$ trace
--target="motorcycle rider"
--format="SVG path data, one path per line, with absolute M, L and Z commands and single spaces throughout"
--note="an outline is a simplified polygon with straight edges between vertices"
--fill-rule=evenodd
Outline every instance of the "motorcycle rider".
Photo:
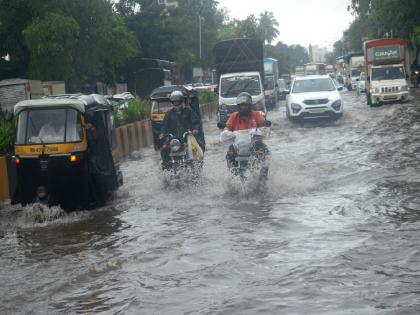
M 246 92 L 242 92 L 237 96 L 236 103 L 238 107 L 238 111 L 233 113 L 228 120 L 226 124 L 225 131 L 234 131 L 243 130 L 262 127 L 271 125 L 271 123 L 267 121 L 263 112 L 259 111 L 252 111 L 252 96 Z M 270 153 L 267 147 L 261 140 L 255 142 L 256 150 L 256 154 L 262 156 L 266 156 L 270 154 Z M 228 150 L 226 157 L 228 165 L 230 168 L 235 161 L 236 153 L 234 149 L 233 145 L 231 145 Z
M 194 136 L 198 135 L 200 128 L 200 119 L 196 114 L 189 106 L 185 106 L 184 100 L 184 96 L 182 92 L 176 90 L 171 93 L 170 100 L 173 106 L 173 108 L 166 113 L 164 118 L 160 136 L 159 137 L 162 141 L 167 135 L 171 134 L 178 139 L 182 139 L 185 132 L 190 131 L 192 132 Z M 167 164 L 169 160 L 169 152 L 170 150 L 168 146 L 163 146 L 161 150 L 162 165 L 163 169 L 167 169 Z M 201 148 L 202 144 L 197 140 Z

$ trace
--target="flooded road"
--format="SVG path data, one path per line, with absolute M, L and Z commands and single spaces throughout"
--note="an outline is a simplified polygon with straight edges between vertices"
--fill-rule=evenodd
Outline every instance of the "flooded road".
M 122 167 L 126 182 L 110 206 L 99 210 L 63 214 L 60 209 L 52 209 L 47 213 L 38 212 L 36 207 L 21 208 L 5 206 L 0 210 L 0 314 L 56 314 L 71 313 L 141 314 L 420 314 L 420 100 L 369 109 L 364 98 L 350 92 L 343 92 L 346 113 L 340 121 L 293 125 L 286 120 L 283 106 L 277 111 L 268 113 L 273 122 L 272 135 L 267 142 L 273 154 L 266 193 L 256 193 L 249 186 L 245 189 L 229 181 L 224 158 L 226 147 L 218 143 L 218 132 L 213 121 L 206 124 L 207 147 L 203 183 L 195 187 L 165 187 L 160 173 L 157 154 L 151 150 L 142 151 L 142 159 L 126 162 Z

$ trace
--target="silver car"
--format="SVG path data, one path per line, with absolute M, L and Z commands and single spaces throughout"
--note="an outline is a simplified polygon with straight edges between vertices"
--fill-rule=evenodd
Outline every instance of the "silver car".
M 291 121 L 295 121 L 305 119 L 329 118 L 336 119 L 340 118 L 343 114 L 343 102 L 339 92 L 344 88 L 341 86 L 337 86 L 331 78 L 327 75 L 320 75 L 318 76 L 313 76 L 297 77 L 293 82 L 287 99 L 286 114 Z

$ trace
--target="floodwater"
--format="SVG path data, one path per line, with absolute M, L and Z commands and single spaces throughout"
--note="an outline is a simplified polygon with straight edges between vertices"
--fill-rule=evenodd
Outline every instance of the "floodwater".
M 122 167 L 126 182 L 109 206 L 102 209 L 65 214 L 57 208 L 42 212 L 35 206 L 25 208 L 4 206 L 0 212 L 0 314 L 60 314 L 90 313 L 115 314 L 420 314 L 420 100 L 414 100 L 407 104 L 396 104 L 373 108 L 367 106 L 364 99 L 351 92 L 343 92 L 346 113 L 340 121 L 294 125 L 285 120 L 284 106 L 268 115 L 273 122 L 272 134 L 267 143 L 273 153 L 267 191 L 262 193 L 253 187 L 244 187 L 228 179 L 224 158 L 226 147 L 218 143 L 218 134 L 214 120 L 205 124 L 208 147 L 202 183 L 196 186 L 166 187 L 160 173 L 157 154 L 151 150 L 141 151 L 141 158 L 124 163 Z

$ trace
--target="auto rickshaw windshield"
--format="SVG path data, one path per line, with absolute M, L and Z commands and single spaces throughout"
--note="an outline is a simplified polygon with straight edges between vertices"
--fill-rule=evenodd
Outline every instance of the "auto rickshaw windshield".
M 82 141 L 83 135 L 81 124 L 81 117 L 80 113 L 73 109 L 68 108 L 52 109 L 31 109 L 23 111 L 19 114 L 17 128 L 16 144 L 20 145 L 29 144 L 61 143 L 74 142 L 78 142 Z
M 152 103 L 152 113 L 156 114 L 160 113 L 164 113 L 170 110 L 173 106 L 169 99 L 164 99 L 160 100 L 153 100 Z

